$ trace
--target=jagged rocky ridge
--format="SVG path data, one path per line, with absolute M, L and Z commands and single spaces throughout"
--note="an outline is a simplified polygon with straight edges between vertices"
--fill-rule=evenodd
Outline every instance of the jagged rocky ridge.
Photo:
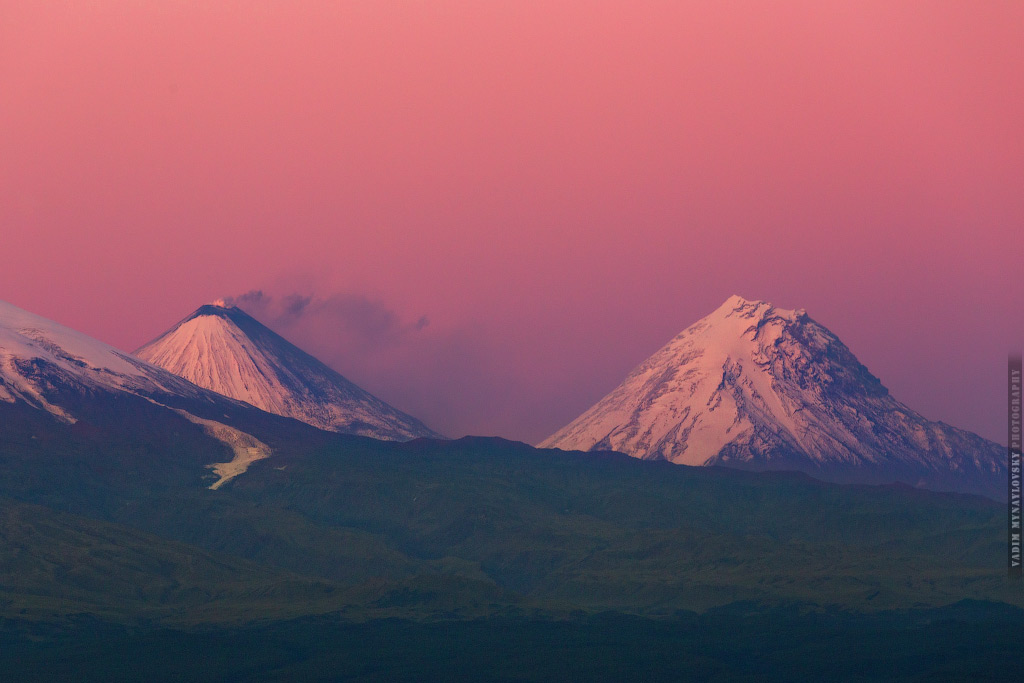
M 572 450 L 617 450 L 642 459 L 662 459 L 688 465 L 724 465 L 757 469 L 795 469 L 835 481 L 900 482 L 928 488 L 1005 496 L 1005 452 L 1000 445 L 941 422 L 930 421 L 897 400 L 833 333 L 809 317 L 805 310 L 781 310 L 768 303 L 733 296 L 710 315 L 690 326 L 630 373 L 620 386 L 539 446 Z

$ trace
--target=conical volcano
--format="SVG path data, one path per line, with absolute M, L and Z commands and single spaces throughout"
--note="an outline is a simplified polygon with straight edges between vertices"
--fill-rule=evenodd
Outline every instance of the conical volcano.
M 322 362 L 297 347 L 237 307 L 217 303 L 203 306 L 159 337 L 134 352 L 136 356 L 207 389 L 248 403 L 267 412 L 294 418 L 324 430 L 362 435 L 385 440 L 408 440 L 420 437 L 441 437 L 422 423 L 362 389 Z

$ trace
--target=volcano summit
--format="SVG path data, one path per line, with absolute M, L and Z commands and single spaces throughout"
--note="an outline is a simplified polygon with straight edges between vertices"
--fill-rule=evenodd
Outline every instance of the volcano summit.
M 896 399 L 833 333 L 809 317 L 804 310 L 781 310 L 766 302 L 733 296 L 715 311 L 682 332 L 630 373 L 620 386 L 539 446 L 575 450 L 617 450 L 642 459 L 662 459 L 685 465 L 724 465 L 753 469 L 795 469 L 829 480 L 876 483 L 899 482 L 930 488 L 1005 497 L 1005 454 L 1003 446 L 943 423 L 930 421 Z
M 134 355 L 202 387 L 248 403 L 267 412 L 294 418 L 324 430 L 402 441 L 422 437 L 443 438 L 418 420 L 400 411 L 357 386 L 317 359 L 303 351 L 238 308 L 217 303 L 201 307 L 162 335 L 135 351 Z

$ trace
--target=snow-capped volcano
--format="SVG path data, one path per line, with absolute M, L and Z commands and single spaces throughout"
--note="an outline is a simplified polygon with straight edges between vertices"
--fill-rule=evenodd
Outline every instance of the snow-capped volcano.
M 575 450 L 617 450 L 642 459 L 662 459 L 686 465 L 727 465 L 763 469 L 796 469 L 835 480 L 876 482 L 897 481 L 939 489 L 1005 495 L 1005 452 L 998 444 L 940 422 L 931 422 L 895 399 L 832 332 L 810 318 L 804 310 L 782 310 L 764 302 L 733 296 L 713 313 L 689 327 L 631 372 L 621 385 L 539 446 Z
M 56 398 L 62 390 L 91 391 L 105 390 L 147 395 L 165 393 L 200 398 L 203 393 L 195 386 L 82 333 L 0 301 L 0 401 L 8 403 L 23 403 L 47 411 L 62 421 L 72 423 L 77 420 Z
M 300 433 L 315 432 L 306 426 L 260 411 L 252 406 L 208 390 L 77 331 L 0 301 L 0 438 L 20 439 L 19 435 L 53 435 L 52 422 L 80 428 L 73 432 L 104 452 L 106 440 L 118 441 L 131 434 L 140 439 L 132 448 L 141 448 L 140 443 L 156 444 L 161 449 L 188 439 L 192 446 L 187 454 L 177 452 L 183 462 L 170 465 L 188 467 L 190 463 L 213 470 L 213 489 L 245 471 L 253 461 L 272 456 L 273 451 L 263 439 L 276 443 Z M 202 478 L 202 468 L 196 472 L 197 479 Z
M 355 434 L 390 440 L 407 440 L 419 437 L 442 438 L 416 419 L 396 409 L 357 386 L 323 363 L 295 346 L 238 308 L 219 302 L 201 307 L 162 335 L 135 351 L 136 356 L 202 387 L 248 403 L 267 412 L 294 418 L 325 430 Z

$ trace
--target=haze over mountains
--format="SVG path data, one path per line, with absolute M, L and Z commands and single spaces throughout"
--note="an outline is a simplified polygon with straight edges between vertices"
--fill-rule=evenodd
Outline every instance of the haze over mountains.
M 781 310 L 766 302 L 733 296 L 715 311 L 681 333 L 630 373 L 624 381 L 590 409 L 539 445 L 570 450 L 615 450 L 643 459 L 659 459 L 684 465 L 726 465 L 740 468 L 797 470 L 830 480 L 881 483 L 895 481 L 942 490 L 970 491 L 996 497 L 1005 496 L 1005 448 L 974 434 L 940 422 L 933 422 L 896 400 L 836 336 L 801 310 Z
M 324 430 L 361 435 L 386 440 L 407 440 L 420 437 L 444 438 L 418 420 L 394 408 L 351 382 L 334 370 L 289 342 L 237 307 L 219 302 L 201 307 L 163 334 L 135 351 L 136 356 L 205 388 L 250 404 L 268 412 L 297 419 Z

